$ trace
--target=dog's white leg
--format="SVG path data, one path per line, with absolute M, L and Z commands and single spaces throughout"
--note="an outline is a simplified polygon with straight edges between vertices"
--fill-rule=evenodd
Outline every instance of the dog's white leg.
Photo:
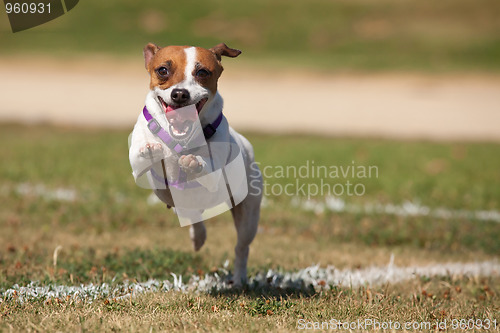
M 194 250 L 197 251 L 203 246 L 206 240 L 207 235 L 206 234 L 206 229 L 204 223 L 205 222 L 197 222 L 199 223 L 191 224 L 189 232 L 190 236 L 193 246 Z
M 184 219 L 192 221 L 201 221 L 199 222 L 190 224 L 189 232 L 193 247 L 194 251 L 199 251 L 204 244 L 206 240 L 207 235 L 206 234 L 206 229 L 202 217 L 203 210 L 195 210 L 191 209 L 175 208 L 177 214 Z
M 247 197 L 238 205 L 233 208 L 232 211 L 234 222 L 237 232 L 237 244 L 235 248 L 235 254 L 234 269 L 233 282 L 235 286 L 239 286 L 247 281 L 247 262 L 249 254 L 249 245 L 253 240 L 257 232 L 260 213 L 261 194 L 255 194 L 249 193 Z

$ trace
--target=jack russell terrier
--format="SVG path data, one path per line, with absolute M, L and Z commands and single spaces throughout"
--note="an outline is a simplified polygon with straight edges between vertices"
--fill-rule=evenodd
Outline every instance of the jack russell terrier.
M 195 251 L 199 251 L 206 239 L 206 231 L 203 220 L 220 213 L 220 209 L 207 215 L 208 208 L 223 202 L 232 213 L 237 233 L 233 281 L 236 286 L 246 281 L 249 246 L 257 232 L 262 194 L 262 175 L 254 160 L 253 148 L 248 140 L 231 128 L 222 113 L 223 101 L 217 90 L 218 80 L 222 72 L 221 56 L 237 57 L 241 52 L 222 43 L 210 49 L 185 46 L 172 46 L 162 47 L 149 43 L 144 48 L 145 67 L 150 76 L 150 90 L 147 95 L 144 108 L 129 139 L 129 157 L 134 177 L 139 185 L 142 176 L 147 175 L 147 183 L 159 199 L 169 207 L 174 207 L 182 225 L 190 224 L 190 236 Z

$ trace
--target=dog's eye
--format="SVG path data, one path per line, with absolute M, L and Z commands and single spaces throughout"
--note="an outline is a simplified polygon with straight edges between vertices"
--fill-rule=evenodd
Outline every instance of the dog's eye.
M 196 76 L 201 79 L 203 79 L 209 77 L 211 73 L 207 70 L 205 69 L 201 69 L 196 72 Z
M 159 67 L 156 71 L 158 75 L 162 78 L 164 78 L 168 77 L 169 73 L 169 70 L 165 67 Z

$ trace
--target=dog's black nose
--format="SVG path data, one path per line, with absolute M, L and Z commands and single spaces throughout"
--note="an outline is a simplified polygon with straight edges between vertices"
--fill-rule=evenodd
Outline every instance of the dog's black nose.
M 178 104 L 182 104 L 186 102 L 190 99 L 190 95 L 188 90 L 186 89 L 173 89 L 171 93 L 171 97 L 172 101 Z

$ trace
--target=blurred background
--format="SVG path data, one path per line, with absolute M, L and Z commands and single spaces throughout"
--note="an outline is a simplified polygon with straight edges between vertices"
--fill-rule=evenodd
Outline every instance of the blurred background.
M 360 197 L 321 195 L 310 198 L 269 194 L 263 207 L 261 225 L 250 256 L 250 274 L 272 267 L 299 269 L 314 263 L 354 268 L 387 264 L 391 253 L 396 254 L 395 263 L 402 265 L 495 259 L 500 251 L 500 55 L 500 0 L 315 0 L 181 1 L 83 0 L 68 13 L 44 25 L 12 34 L 5 11 L 0 10 L 0 198 L 0 262 L 5 267 L 0 277 L 0 289 L 22 281 L 98 282 L 122 273 L 138 279 L 169 278 L 168 271 L 186 274 L 218 266 L 232 255 L 235 235 L 230 215 L 222 215 L 208 222 L 208 240 L 199 257 L 192 252 L 187 232 L 179 227 L 172 213 L 135 185 L 128 162 L 127 139 L 143 106 L 149 83 L 141 51 L 148 42 L 164 45 L 194 45 L 209 48 L 221 42 L 243 51 L 241 57 L 222 59 L 225 70 L 218 87 L 225 100 L 224 112 L 232 126 L 250 138 L 261 166 L 304 166 L 307 161 L 326 166 L 378 166 L 378 177 L 309 178 L 301 181 L 314 184 L 355 182 L 363 184 L 366 192 Z M 266 178 L 268 185 L 284 185 L 297 180 L 293 176 Z M 65 249 L 59 254 L 59 270 L 52 268 L 52 252 L 58 244 Z M 181 259 L 172 263 L 166 260 L 177 253 Z M 107 268 L 106 274 L 94 274 L 101 266 Z M 170 248 L 175 254 L 158 249 Z
M 237 128 L 278 132 L 296 131 L 334 135 L 429 138 L 434 139 L 500 139 L 500 109 L 498 72 L 500 68 L 500 4 L 495 0 L 396 1 L 345 0 L 249 1 L 244 3 L 216 0 L 167 3 L 163 1 L 100 1 L 86 0 L 65 15 L 38 27 L 17 33 L 11 33 L 6 14 L 0 22 L 0 34 L 3 102 L 0 108 L 0 120 L 39 121 L 127 127 L 133 124 L 140 109 L 147 87 L 147 75 L 143 69 L 142 48 L 148 41 L 161 45 L 196 45 L 208 48 L 222 42 L 244 51 L 238 59 L 225 59 L 226 72 L 220 88 L 226 100 L 226 110 Z M 18 93 L 25 95 L 26 82 L 38 88 L 30 92 L 31 99 L 21 98 Z M 302 117 L 301 111 L 307 111 L 310 116 Z
M 212 46 L 222 41 L 245 50 L 245 62 L 261 64 L 263 60 L 272 66 L 281 66 L 318 69 L 322 71 L 406 70 L 421 71 L 479 70 L 494 71 L 500 69 L 500 4 L 494 0 L 446 0 L 436 3 L 431 1 L 363 0 L 324 0 L 272 1 L 256 0 L 240 3 L 219 0 L 170 2 L 150 0 L 141 2 L 111 0 L 107 1 L 87 0 L 79 3 L 75 9 L 59 19 L 22 33 L 12 34 L 5 15 L 1 22 L 1 55 L 16 55 L 33 52 L 62 57 L 89 54 L 105 54 L 115 57 L 138 57 L 143 46 L 151 40 L 160 44 Z

